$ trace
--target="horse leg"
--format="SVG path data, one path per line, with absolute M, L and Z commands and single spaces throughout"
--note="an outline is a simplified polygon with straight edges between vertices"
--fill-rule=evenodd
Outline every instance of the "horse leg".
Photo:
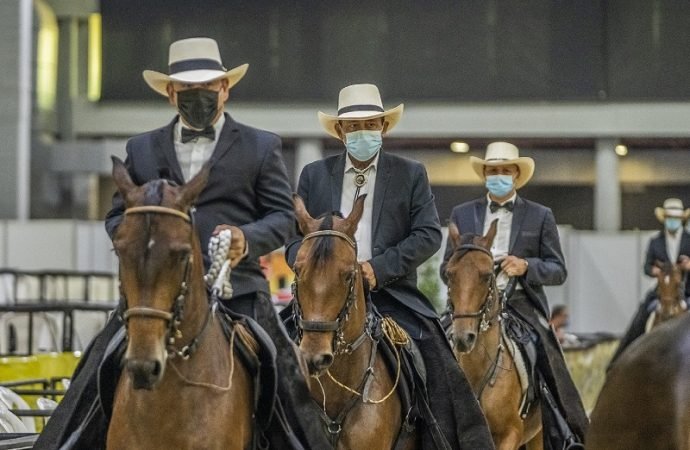
M 527 450 L 543 450 L 543 431 L 541 428 L 537 433 L 526 445 Z
M 496 450 L 517 450 L 521 443 L 521 435 L 520 430 L 514 428 L 510 428 L 502 435 L 493 435 L 495 446 L 496 444 Z

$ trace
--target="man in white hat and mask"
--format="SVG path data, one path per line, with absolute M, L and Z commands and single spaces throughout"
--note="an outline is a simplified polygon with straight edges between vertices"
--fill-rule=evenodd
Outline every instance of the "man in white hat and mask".
M 318 119 L 327 133 L 344 144 L 344 152 L 306 165 L 299 178 L 298 192 L 312 218 L 338 210 L 345 217 L 351 212 L 354 200 L 365 193 L 364 212 L 355 235 L 362 274 L 368 283 L 370 298 L 381 315 L 393 317 L 408 333 L 418 346 L 427 368 L 427 386 L 431 411 L 440 425 L 440 430 L 452 448 L 475 449 L 493 448 L 487 425 L 464 374 L 460 370 L 431 303 L 417 288 L 417 268 L 440 248 L 442 236 L 437 212 L 425 168 L 421 163 L 383 151 L 383 136 L 397 125 L 403 113 L 403 104 L 390 109 L 384 109 L 378 88 L 372 84 L 354 84 L 340 90 L 337 113 L 333 115 L 319 112 Z M 301 240 L 301 235 L 287 245 L 286 259 L 292 268 Z M 290 308 L 286 308 L 282 316 L 287 319 L 288 328 L 293 328 Z M 426 440 L 424 448 L 438 447 L 439 443 Z M 424 433 L 425 439 L 432 439 L 430 433 Z
M 663 225 L 663 229 L 651 239 L 649 243 L 643 268 L 645 275 L 655 278 L 661 273 L 660 264 L 671 262 L 679 264 L 685 273 L 684 282 L 686 299 L 690 301 L 690 280 L 688 276 L 690 269 L 690 234 L 684 227 L 690 216 L 690 208 L 684 208 L 682 200 L 675 198 L 667 198 L 661 207 L 654 208 L 654 214 L 658 221 Z M 637 312 L 621 340 L 615 354 L 611 360 L 610 366 L 636 338 L 644 334 L 647 320 L 656 307 L 657 300 L 656 285 L 648 291 Z
M 182 185 L 197 174 L 205 164 L 210 166 L 209 179 L 195 206 L 194 220 L 203 251 L 207 249 L 210 238 L 224 229 L 231 229 L 232 237 L 227 257 L 231 263 L 232 299 L 222 302 L 225 307 L 254 318 L 271 337 L 278 352 L 277 365 L 278 395 L 287 416 L 272 420 L 269 432 L 272 446 L 276 448 L 328 448 L 329 444 L 321 429 L 312 425 L 318 418 L 318 411 L 309 403 L 306 382 L 299 369 L 294 348 L 271 304 L 269 287 L 259 264 L 259 257 L 281 247 L 293 230 L 294 220 L 291 192 L 281 148 L 281 140 L 277 135 L 238 123 L 223 110 L 231 88 L 245 76 L 248 63 L 228 70 L 223 66 L 216 40 L 199 37 L 175 41 L 169 47 L 169 69 L 168 74 L 149 70 L 143 71 L 143 78 L 153 90 L 167 99 L 177 113 L 171 122 L 164 127 L 132 137 L 127 143 L 125 164 L 133 181 L 138 184 L 161 178 Z M 67 395 L 50 421 L 36 448 L 58 448 L 68 437 L 72 445 L 99 448 L 105 435 L 102 415 L 109 416 L 110 411 L 99 412 L 95 395 L 95 373 L 110 337 L 123 326 L 117 314 L 113 315 L 106 328 L 94 341 L 82 360 Z M 113 206 L 106 218 L 106 230 L 111 238 L 115 237 L 125 209 L 121 195 L 117 192 L 113 198 Z M 292 430 L 279 428 L 280 421 L 291 424 Z M 205 266 L 208 271 L 210 262 L 205 254 Z M 109 409 L 106 401 L 103 409 Z M 88 420 L 82 420 L 88 412 Z
M 485 235 L 494 220 L 498 220 L 496 233 L 491 250 L 497 265 L 496 283 L 501 295 L 508 296 L 508 308 L 511 315 L 531 329 L 532 340 L 536 346 L 536 367 L 553 398 L 556 408 L 549 408 L 545 401 L 541 402 L 545 428 L 561 436 L 549 440 L 545 432 L 545 449 L 563 449 L 565 444 L 575 444 L 583 441 L 588 422 L 579 394 L 566 367 L 557 338 L 548 324 L 549 308 L 544 289 L 544 285 L 560 285 L 565 281 L 567 274 L 554 215 L 549 208 L 521 197 L 517 191 L 530 180 L 534 172 L 534 161 L 528 157 L 520 157 L 517 146 L 506 142 L 493 142 L 488 145 L 484 158 L 470 157 L 471 167 L 483 181 L 488 191 L 485 196 L 459 205 L 453 209 L 450 220 L 455 224 L 462 235 Z M 449 241 L 440 270 L 441 278 L 447 283 L 446 266 L 455 249 Z M 566 421 L 570 430 L 559 430 L 556 413 Z M 542 392 L 542 386 L 537 391 Z

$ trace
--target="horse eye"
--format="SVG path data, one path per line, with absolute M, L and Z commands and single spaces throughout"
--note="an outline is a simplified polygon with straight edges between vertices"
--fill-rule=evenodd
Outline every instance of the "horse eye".
M 174 245 L 170 247 L 170 251 L 175 257 L 180 258 L 180 259 L 185 258 L 190 254 L 192 249 L 190 244 L 183 244 L 181 245 Z

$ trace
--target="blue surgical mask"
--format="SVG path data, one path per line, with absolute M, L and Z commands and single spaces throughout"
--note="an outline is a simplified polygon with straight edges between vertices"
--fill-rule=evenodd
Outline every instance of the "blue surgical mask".
M 678 230 L 681 227 L 682 223 L 680 218 L 665 218 L 665 228 L 669 231 L 674 232 Z
M 382 146 L 382 132 L 379 130 L 360 130 L 345 134 L 345 144 L 347 151 L 352 157 L 358 161 L 364 162 L 369 160 L 375 156 Z
M 513 179 L 512 175 L 490 175 L 486 177 L 486 181 L 485 185 L 489 192 L 495 197 L 502 198 L 508 195 L 513 189 Z

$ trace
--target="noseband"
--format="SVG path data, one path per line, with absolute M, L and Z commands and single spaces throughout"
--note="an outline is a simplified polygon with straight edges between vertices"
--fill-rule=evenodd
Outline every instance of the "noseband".
M 145 318 L 165 320 L 167 326 L 166 338 L 169 357 L 179 356 L 187 360 L 195 350 L 203 333 L 209 326 L 211 313 L 209 309 L 205 323 L 199 335 L 194 338 L 191 343 L 179 350 L 174 346 L 176 339 L 182 339 L 182 334 L 179 328 L 184 315 L 184 305 L 189 287 L 190 266 L 191 258 L 189 254 L 185 257 L 183 278 L 180 283 L 179 289 L 170 312 L 152 308 L 140 306 L 128 308 L 122 313 L 122 318 L 126 325 L 132 318 Z M 161 206 L 149 205 L 128 208 L 124 211 L 124 215 L 137 214 L 166 214 L 180 218 L 190 224 L 190 238 L 194 231 L 193 208 L 189 214 L 175 209 Z M 128 304 L 125 294 L 121 291 L 121 296 L 126 306 Z
M 496 273 L 492 271 L 488 284 L 488 292 L 486 298 L 478 311 L 470 313 L 454 313 L 454 309 L 449 286 L 448 291 L 449 304 L 452 315 L 452 320 L 469 318 L 474 319 L 479 318 L 481 319 L 478 327 L 480 332 L 488 330 L 494 317 L 487 318 L 487 315 L 495 303 L 499 303 L 498 290 L 496 284 Z M 485 248 L 474 244 L 464 244 L 457 247 L 455 251 L 459 253 L 459 259 L 463 257 L 470 251 L 479 251 L 489 256 L 493 260 L 493 256 L 491 252 Z
M 345 240 L 355 252 L 355 260 L 353 264 L 352 276 L 350 278 L 344 303 L 335 320 L 331 321 L 316 321 L 304 320 L 298 297 L 298 279 L 296 276 L 292 286 L 294 300 L 293 305 L 297 328 L 299 332 L 298 343 L 301 339 L 304 331 L 315 332 L 334 332 L 333 346 L 334 354 L 350 353 L 360 345 L 366 335 L 366 331 L 353 343 L 348 344 L 345 340 L 343 331 L 344 323 L 348 320 L 350 310 L 355 301 L 355 284 L 359 270 L 359 266 L 356 261 L 357 249 L 356 243 L 347 234 L 334 230 L 320 230 L 308 234 L 303 238 L 303 242 L 315 238 L 325 236 L 333 236 Z

